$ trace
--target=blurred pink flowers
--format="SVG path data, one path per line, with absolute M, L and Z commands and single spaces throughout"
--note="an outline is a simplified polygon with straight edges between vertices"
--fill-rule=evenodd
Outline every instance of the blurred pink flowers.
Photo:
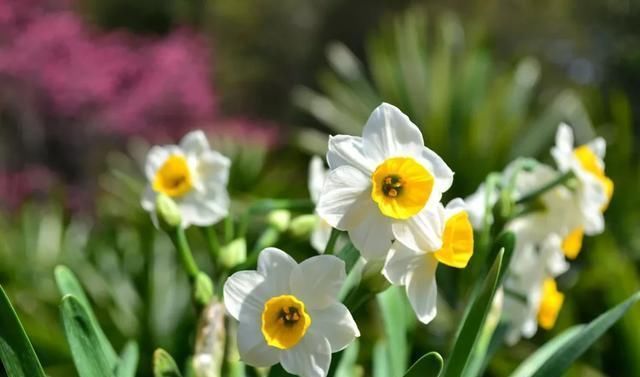
M 39 102 L 36 107 L 50 116 L 95 125 L 104 131 L 127 135 L 136 134 L 161 134 L 178 135 L 197 124 L 210 122 L 214 119 L 215 99 L 209 79 L 209 53 L 204 40 L 195 33 L 185 30 L 178 30 L 163 38 L 144 38 L 125 33 L 102 33 L 92 29 L 75 13 L 65 9 L 46 12 L 32 0 L 27 1 L 31 15 L 22 0 L 11 0 L 0 5 L 0 29 L 8 39 L 0 41 L 0 77 L 5 85 L 26 86 L 31 93 L 37 93 Z

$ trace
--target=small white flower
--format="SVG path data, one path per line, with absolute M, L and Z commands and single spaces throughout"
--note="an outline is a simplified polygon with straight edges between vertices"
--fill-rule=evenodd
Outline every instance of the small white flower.
M 330 138 L 327 160 L 331 169 L 326 179 L 317 208 L 318 214 L 333 227 L 347 231 L 353 243 L 367 259 L 384 259 L 394 239 L 417 251 L 420 244 L 429 244 L 432 249 L 438 249 L 442 242 L 431 221 L 428 211 L 437 207 L 443 193 L 449 189 L 453 180 L 453 172 L 439 156 L 425 146 L 420 130 L 397 107 L 384 103 L 374 110 L 364 127 L 362 137 L 339 135 Z
M 308 189 L 313 203 L 317 205 L 321 194 L 323 185 L 328 171 L 325 169 L 323 160 L 317 156 L 313 156 L 310 162 L 309 166 Z M 310 241 L 313 248 L 319 253 L 323 253 L 330 238 L 332 226 L 321 218 L 319 218 L 311 234 Z
M 559 169 L 563 172 L 573 171 L 577 181 L 576 191 L 585 223 L 584 228 L 585 234 L 594 235 L 602 232 L 604 228 L 603 212 L 607 207 L 613 193 L 614 183 L 604 174 L 604 157 L 607 143 L 600 137 L 584 145 L 574 148 L 574 139 L 572 129 L 562 122 L 558 128 L 556 135 L 556 145 L 552 148 L 551 153 Z
M 514 344 L 522 337 L 529 338 L 536 334 L 539 325 L 546 329 L 552 328 L 563 301 L 563 295 L 557 291 L 554 278 L 567 271 L 569 266 L 564 257 L 561 245 L 561 238 L 555 234 L 551 234 L 540 243 L 531 242 L 527 237 L 527 233 L 519 233 L 517 229 L 513 229 L 516 234 L 516 245 L 510 266 L 510 270 L 504 285 L 505 294 L 503 311 L 505 319 L 509 326 L 506 338 L 507 344 Z
M 184 136 L 179 145 L 154 146 L 149 152 L 146 159 L 145 172 L 148 181 L 148 185 L 141 200 L 141 204 L 144 209 L 151 213 L 152 219 L 157 227 L 156 196 L 161 193 L 171 197 L 177 204 L 180 210 L 183 228 L 192 225 L 204 226 L 213 224 L 228 215 L 229 199 L 226 187 L 228 181 L 230 162 L 228 158 L 211 149 L 204 133 L 200 130 L 191 132 Z
M 437 288 L 436 283 L 436 269 L 439 262 L 455 268 L 465 268 L 473 252 L 473 230 L 464 207 L 464 202 L 460 199 L 453 199 L 446 208 L 439 204 L 433 216 L 438 225 L 438 233 L 443 241 L 441 247 L 437 249 L 431 249 L 426 245 L 416 251 L 404 245 L 400 242 L 394 242 L 387 256 L 382 273 L 391 283 L 404 286 L 411 305 L 419 320 L 427 325 L 436 315 Z
M 228 312 L 238 321 L 238 346 L 241 359 L 248 364 L 257 367 L 268 367 L 280 362 L 287 372 L 305 377 L 323 377 L 327 375 L 331 360 L 331 354 L 347 347 L 360 333 L 349 311 L 337 298 L 346 276 L 344 262 L 335 256 L 327 255 L 316 256 L 297 264 L 287 253 L 275 248 L 266 248 L 259 255 L 257 271 L 241 271 L 232 275 L 224 284 L 224 302 Z

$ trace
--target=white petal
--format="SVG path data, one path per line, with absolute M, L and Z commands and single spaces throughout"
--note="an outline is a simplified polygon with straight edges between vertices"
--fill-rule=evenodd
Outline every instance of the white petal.
M 398 242 L 394 242 L 385 261 L 382 273 L 390 283 L 398 285 L 406 285 L 407 279 L 415 268 L 419 265 L 423 258 L 425 258 L 425 254 L 410 249 Z
M 397 220 L 393 222 L 393 233 L 396 240 L 402 243 L 410 249 L 422 251 L 434 251 L 439 249 L 442 245 L 442 232 L 444 228 L 444 209 L 439 202 L 433 209 L 426 207 L 418 214 L 406 220 Z
M 322 310 L 311 310 L 310 314 L 312 321 L 312 331 L 326 337 L 329 342 L 332 353 L 337 352 L 347 347 L 355 338 L 360 336 L 359 330 L 349 310 L 342 303 L 335 303 Z
M 394 237 L 392 231 L 392 224 L 391 219 L 381 214 L 376 204 L 369 198 L 366 200 L 358 200 L 357 211 L 353 211 L 349 214 L 357 214 L 357 220 L 355 216 L 348 218 L 349 222 L 356 225 L 349 229 L 349 234 L 351 241 L 365 259 L 370 260 L 384 260 L 391 246 L 391 243 Z
M 346 277 L 345 264 L 342 260 L 335 256 L 331 255 L 319 255 L 307 259 L 292 269 L 290 277 L 290 288 L 293 295 L 303 301 L 308 308 L 317 309 L 323 309 L 335 302 Z
M 331 169 L 335 169 L 342 166 L 350 166 L 356 168 L 366 175 L 370 175 L 375 169 L 377 165 L 376 161 L 367 157 L 363 149 L 362 138 L 353 136 L 343 135 L 337 135 L 329 138 L 327 157 L 327 161 Z
M 140 203 L 143 209 L 147 211 L 151 211 L 154 210 L 156 201 L 156 192 L 149 186 L 147 186 L 144 192 Z
M 314 203 L 317 203 L 321 194 L 325 179 L 327 174 L 327 170 L 325 169 L 323 160 L 317 156 L 313 156 L 310 162 L 309 166 L 308 187 L 311 198 Z
M 182 139 L 180 143 L 180 147 L 187 155 L 194 156 L 198 156 L 206 151 L 210 149 L 208 141 L 205 134 L 202 130 L 194 130 L 185 135 Z
M 436 281 L 436 270 L 438 263 L 436 259 L 429 255 L 425 255 L 425 263 L 419 268 L 415 269 L 407 281 L 406 292 L 410 303 L 418 318 L 422 323 L 427 324 L 436 316 L 437 288 Z
M 153 182 L 157 171 L 164 163 L 171 153 L 171 151 L 167 148 L 159 146 L 153 146 L 149 151 L 146 158 L 145 167 L 145 173 L 146 177 L 149 182 Z
M 606 151 L 606 142 L 602 137 L 598 137 L 593 140 L 587 144 L 588 146 L 598 158 L 599 158 L 600 162 L 604 159 Z
M 203 193 L 193 192 L 182 198 L 178 203 L 182 217 L 182 227 L 188 227 L 189 225 L 206 226 L 213 225 L 228 215 L 229 199 L 227 192 L 223 189 L 217 189 Z
M 460 198 L 455 198 L 450 201 L 446 204 L 445 210 L 447 214 L 446 218 L 448 218 L 457 213 L 464 211 L 466 211 L 467 206 L 464 200 Z
M 290 293 L 289 284 L 291 272 L 297 265 L 296 261 L 289 255 L 285 252 L 272 246 L 261 251 L 258 258 L 257 271 L 264 276 L 265 276 L 266 282 L 269 286 L 273 296 Z
M 312 233 L 310 238 L 310 242 L 312 246 L 317 252 L 321 254 L 323 253 L 330 238 L 331 232 L 333 228 L 325 221 L 320 218 L 319 217 L 317 223 Z M 338 248 L 335 249 L 338 250 Z
M 223 290 L 224 304 L 229 314 L 237 320 L 246 316 L 252 318 L 259 316 L 263 309 L 268 295 L 264 288 L 264 277 L 255 271 L 240 271 L 235 273 L 226 280 Z
M 423 147 L 424 143 L 422 135 L 418 127 L 403 113 L 396 107 L 387 103 L 383 103 L 373 111 L 363 129 L 363 145 L 365 153 L 379 163 L 390 157 L 399 156 L 412 156 L 419 152 Z
M 452 186 L 454 174 L 450 168 L 439 155 L 427 147 L 423 147 L 420 155 L 421 159 L 426 166 L 429 172 L 434 176 L 436 189 L 442 193 L 447 191 Z
M 231 161 L 225 156 L 216 151 L 211 150 L 207 150 L 199 156 L 197 167 L 197 178 L 206 186 L 210 186 L 212 185 L 225 187 L 227 185 L 229 177 L 229 172 Z
M 359 211 L 359 208 L 355 208 L 354 203 L 362 196 L 368 196 L 371 202 L 369 190 L 371 183 L 367 177 L 357 169 L 350 166 L 342 166 L 330 171 L 325 181 L 320 199 L 316 207 L 316 211 L 319 215 L 323 219 L 332 226 L 344 230 L 350 226 L 344 220 L 349 211 Z
M 311 332 L 307 332 L 301 341 L 294 347 L 288 350 L 285 350 L 280 353 L 280 361 L 283 367 L 287 372 L 304 377 L 325 377 L 329 370 L 331 359 L 331 348 L 327 339 L 320 334 L 316 334 Z
M 280 358 L 279 349 L 270 346 L 265 342 L 264 337 L 261 331 L 261 324 L 259 316 L 255 321 L 246 321 L 239 324 L 237 338 L 239 351 L 241 360 L 247 364 L 256 367 L 268 367 L 278 363 Z
M 573 131 L 571 127 L 565 123 L 561 123 L 558 128 L 556 133 L 555 142 L 557 147 L 563 150 L 573 150 L 574 144 L 574 140 Z

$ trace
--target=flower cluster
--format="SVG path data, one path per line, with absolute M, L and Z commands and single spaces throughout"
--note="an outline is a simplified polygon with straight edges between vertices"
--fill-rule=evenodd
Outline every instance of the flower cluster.
M 516 245 L 508 277 L 504 284 L 505 296 L 503 309 L 505 320 L 511 325 L 506 340 L 513 345 L 521 336 L 530 337 L 536 333 L 538 326 L 548 330 L 553 327 L 565 296 L 557 289 L 556 278 L 570 268 L 567 259 L 572 260 L 578 256 L 584 235 L 596 235 L 604 230 L 603 213 L 607 207 L 613 192 L 613 183 L 604 173 L 605 142 L 600 137 L 587 144 L 575 147 L 571 127 L 562 123 L 557 130 L 555 146 L 550 150 L 558 169 L 530 160 L 516 160 L 505 169 L 499 183 L 489 188 L 483 184 L 467 201 L 474 228 L 483 229 L 485 219 L 492 214 L 486 212 L 498 202 L 501 190 L 506 190 L 514 202 L 520 205 L 519 213 L 504 226 L 516 235 Z
M 424 323 L 430 322 L 436 315 L 436 294 L 435 272 L 439 262 L 458 269 L 466 266 L 473 252 L 473 232 L 462 199 L 454 199 L 445 207 L 440 201 L 442 196 L 453 184 L 453 172 L 437 154 L 425 146 L 420 129 L 395 106 L 384 103 L 374 110 L 364 127 L 362 137 L 339 135 L 330 138 L 327 159 L 330 169 L 325 180 L 316 208 L 318 215 L 332 227 L 348 232 L 351 241 L 366 260 L 384 260 L 383 274 L 391 283 L 405 286 L 408 298 L 418 318 Z

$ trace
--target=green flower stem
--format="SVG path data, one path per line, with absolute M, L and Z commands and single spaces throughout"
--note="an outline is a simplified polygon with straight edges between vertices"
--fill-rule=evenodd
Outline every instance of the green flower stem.
M 342 231 L 339 230 L 335 228 L 332 228 L 331 234 L 324 251 L 324 254 L 329 255 L 334 253 L 334 250 L 337 240 L 342 232 Z
M 174 229 L 169 231 L 168 233 L 172 241 L 178 252 L 181 261 L 191 281 L 195 281 L 196 276 L 199 272 L 199 269 L 194 259 L 189 245 L 186 236 L 185 231 L 182 227 L 178 227 Z
M 233 219 L 231 216 L 227 216 L 224 220 L 224 238 L 225 244 L 226 244 L 230 243 L 233 239 L 234 235 L 234 224 Z
M 523 196 L 515 202 L 517 204 L 523 204 L 528 202 L 534 199 L 557 186 L 563 184 L 574 176 L 573 172 L 569 171 L 559 176 L 555 179 L 549 182 L 543 186 Z
M 204 230 L 203 231 L 208 247 L 210 253 L 213 261 L 216 262 L 217 260 L 220 249 L 220 245 L 217 234 L 213 226 L 208 226 L 200 229 Z

